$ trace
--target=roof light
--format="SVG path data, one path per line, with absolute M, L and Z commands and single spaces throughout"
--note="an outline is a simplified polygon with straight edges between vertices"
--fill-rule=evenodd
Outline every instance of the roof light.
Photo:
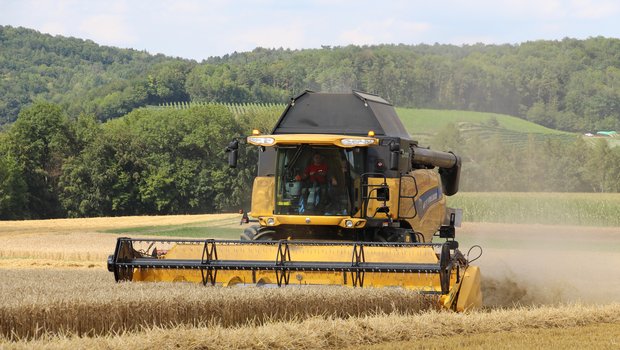
M 368 135 L 369 137 L 373 137 L 375 136 L 375 132 L 373 130 L 369 130 L 371 131 L 368 131 Z
M 253 129 L 252 131 L 252 135 L 260 135 L 260 131 L 257 129 Z
M 361 146 L 373 144 L 375 143 L 375 139 L 362 139 L 344 138 L 346 139 L 341 139 L 341 143 L 346 146 Z
M 275 139 L 273 137 L 257 136 L 252 136 L 248 137 L 248 142 L 256 145 L 265 146 L 273 145 L 275 143 Z

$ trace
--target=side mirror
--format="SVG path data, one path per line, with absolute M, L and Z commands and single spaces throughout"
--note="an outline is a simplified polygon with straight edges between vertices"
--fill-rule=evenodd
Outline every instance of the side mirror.
M 229 167 L 234 168 L 236 168 L 238 159 L 238 147 L 239 143 L 238 140 L 233 140 L 224 151 L 228 153 L 228 161 Z

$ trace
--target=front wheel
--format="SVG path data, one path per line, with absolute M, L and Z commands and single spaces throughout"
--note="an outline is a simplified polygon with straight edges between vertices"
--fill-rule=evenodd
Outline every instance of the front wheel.
M 254 238 L 257 234 L 260 227 L 259 225 L 253 225 L 244 229 L 240 236 L 240 240 L 245 241 L 249 241 L 254 240 Z
M 404 228 L 386 228 L 376 231 L 373 238 L 375 242 L 417 242 L 417 234 L 412 230 Z
M 275 239 L 275 231 L 267 228 L 261 227 L 258 225 L 253 225 L 246 228 L 240 236 L 240 240 L 245 241 L 253 241 L 262 240 L 262 241 Z

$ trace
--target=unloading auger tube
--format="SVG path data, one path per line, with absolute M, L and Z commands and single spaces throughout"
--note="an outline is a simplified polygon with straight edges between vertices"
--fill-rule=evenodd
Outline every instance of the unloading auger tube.
M 417 164 L 434 167 L 438 167 L 441 178 L 444 193 L 449 196 L 456 194 L 458 191 L 460 176 L 461 158 L 453 153 L 451 152 L 443 152 L 415 146 L 411 148 L 412 156 L 412 161 Z
M 479 306 L 481 302 L 479 287 L 480 274 L 477 266 L 469 266 L 468 262 L 458 249 L 450 250 L 450 244 L 424 243 L 331 242 L 325 241 L 294 241 L 288 240 L 268 241 L 142 239 L 118 238 L 114 254 L 108 258 L 108 270 L 114 273 L 115 281 L 183 281 L 214 285 L 229 286 L 240 284 L 264 285 L 271 284 L 279 286 L 296 285 L 339 285 L 351 287 L 400 287 L 418 291 L 423 294 L 437 296 L 437 302 L 446 308 L 461 311 Z

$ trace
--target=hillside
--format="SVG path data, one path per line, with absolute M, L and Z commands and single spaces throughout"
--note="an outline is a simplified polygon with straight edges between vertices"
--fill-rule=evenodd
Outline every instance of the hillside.
M 526 120 L 503 114 L 490 113 L 456 110 L 418 109 L 404 108 L 397 108 L 398 113 L 407 128 L 412 132 L 416 129 L 420 129 L 422 134 L 434 134 L 438 132 L 450 123 L 456 124 L 465 123 L 475 125 L 486 125 L 511 131 L 525 133 L 537 133 L 550 135 L 555 134 L 568 134 L 568 133 L 548 128 Z
M 456 126 L 464 139 L 471 139 L 478 138 L 482 140 L 488 140 L 495 137 L 502 139 L 506 144 L 517 145 L 522 145 L 526 143 L 529 137 L 534 137 L 539 141 L 553 139 L 574 140 L 576 134 L 548 128 L 526 120 L 511 116 L 502 114 L 466 111 L 397 108 L 397 112 L 410 134 L 422 144 L 432 144 L 432 139 L 439 133 L 451 124 Z
M 89 40 L 48 35 L 30 29 L 0 26 L 0 125 L 14 121 L 21 109 L 36 100 L 43 100 L 62 105 L 73 117 L 83 112 L 96 115 L 101 121 L 123 115 L 135 108 L 150 103 L 159 103 L 167 99 L 180 100 L 188 98 L 173 84 L 184 83 L 177 78 L 165 80 L 167 75 L 171 77 L 174 70 L 187 70 L 193 63 L 189 61 L 160 55 L 155 56 L 142 51 L 101 46 Z
M 0 124 L 14 121 L 21 109 L 36 100 L 43 100 L 61 105 L 73 118 L 84 112 L 103 120 L 119 117 L 138 107 L 174 102 L 283 103 L 305 89 L 320 91 L 342 92 L 354 89 L 377 93 L 400 107 L 475 111 L 513 115 L 555 129 L 580 132 L 620 129 L 620 39 L 598 37 L 584 40 L 536 41 L 512 45 L 393 45 L 330 47 L 319 49 L 288 50 L 258 48 L 252 51 L 210 58 L 202 63 L 139 51 L 100 46 L 91 41 L 43 34 L 29 29 L 0 26 Z

